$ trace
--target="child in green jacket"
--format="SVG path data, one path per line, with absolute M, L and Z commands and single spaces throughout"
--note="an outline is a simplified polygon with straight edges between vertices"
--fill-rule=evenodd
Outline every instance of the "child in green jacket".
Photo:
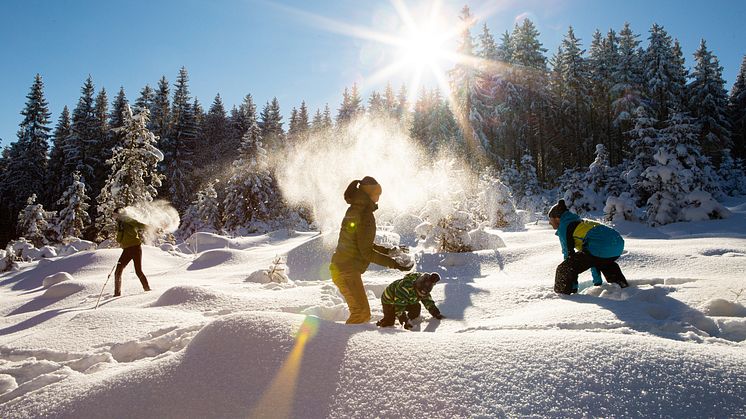
M 375 324 L 381 327 L 393 326 L 396 318 L 407 329 L 412 329 L 412 324 L 408 321 L 419 317 L 421 309 L 420 301 L 432 316 L 439 320 L 445 318 L 432 300 L 430 293 L 435 283 L 441 279 L 437 273 L 421 273 L 413 272 L 387 286 L 381 298 L 383 309 L 384 317 Z

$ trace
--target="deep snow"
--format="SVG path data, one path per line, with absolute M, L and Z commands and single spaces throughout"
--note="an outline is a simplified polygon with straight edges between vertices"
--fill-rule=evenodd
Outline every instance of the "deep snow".
M 0 274 L 0 417 L 105 417 L 172 418 L 209 417 L 416 417 L 595 416 L 737 417 L 746 415 L 746 293 L 746 250 L 746 198 L 735 198 L 725 203 L 733 215 L 727 220 L 678 223 L 654 229 L 632 221 L 616 223 L 626 240 L 626 252 L 619 261 L 632 287 L 623 290 L 612 284 L 592 288 L 589 272 L 581 276 L 581 294 L 562 298 L 551 291 L 555 266 L 562 260 L 558 240 L 547 223 L 528 224 L 525 231 L 498 232 L 506 247 L 461 254 L 439 254 L 413 249 L 419 271 L 438 271 L 444 279 L 434 287 L 433 298 L 447 319 L 438 322 L 425 314 L 411 333 L 400 328 L 379 329 L 374 325 L 346 326 L 346 306 L 328 277 L 327 265 L 331 252 L 326 237 L 312 233 L 274 234 L 230 239 L 203 233 L 177 248 L 144 247 L 144 269 L 154 292 L 143 293 L 130 265 L 125 271 L 122 297 L 112 298 L 113 280 L 109 282 L 99 309 L 94 310 L 99 291 L 121 250 L 89 250 L 22 265 L 20 271 Z M 402 272 L 373 268 L 364 277 L 375 319 L 382 316 L 379 297 L 388 283 L 402 276 Z M 251 273 L 268 268 L 279 255 L 285 257 L 289 282 L 254 283 Z

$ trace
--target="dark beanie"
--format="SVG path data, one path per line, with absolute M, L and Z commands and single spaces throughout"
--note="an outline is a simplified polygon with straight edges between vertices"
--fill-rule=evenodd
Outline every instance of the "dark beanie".
M 369 176 L 365 176 L 360 182 L 360 185 L 378 185 L 378 182 L 373 177 Z
M 563 199 L 560 199 L 557 204 L 553 205 L 548 214 L 549 218 L 560 218 L 564 212 L 566 212 L 568 209 Z

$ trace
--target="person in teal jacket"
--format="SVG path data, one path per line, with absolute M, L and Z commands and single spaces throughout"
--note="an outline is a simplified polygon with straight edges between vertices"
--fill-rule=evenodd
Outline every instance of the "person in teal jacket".
M 151 291 L 148 281 L 142 270 L 142 232 L 147 226 L 129 217 L 122 213 L 122 208 L 115 209 L 114 216 L 117 221 L 117 234 L 116 239 L 122 248 L 123 252 L 118 261 L 115 271 L 115 287 L 114 296 L 121 296 L 122 273 L 124 269 L 129 262 L 133 260 L 136 274 L 140 281 L 144 291 Z
M 609 283 L 616 283 L 623 288 L 628 286 L 626 279 L 616 261 L 622 253 L 624 248 L 624 240 L 616 230 L 600 223 L 589 220 L 582 219 L 576 214 L 568 210 L 563 199 L 549 210 L 549 222 L 555 230 L 561 245 L 564 261 L 557 267 L 554 288 L 555 292 L 565 294 L 578 293 L 578 275 L 586 270 L 591 269 L 594 285 L 598 286 L 602 285 L 601 272 Z
M 381 297 L 384 317 L 376 323 L 380 327 L 394 326 L 396 318 L 407 329 L 411 329 L 412 325 L 409 321 L 420 316 L 421 308 L 420 301 L 434 318 L 440 320 L 445 318 L 435 304 L 430 294 L 435 283 L 441 279 L 438 273 L 422 273 L 414 272 L 408 274 L 403 278 L 395 281 L 388 285 Z

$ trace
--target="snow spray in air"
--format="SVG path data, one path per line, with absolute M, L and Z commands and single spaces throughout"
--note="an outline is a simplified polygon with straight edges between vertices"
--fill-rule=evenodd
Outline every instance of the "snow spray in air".
M 285 199 L 292 203 L 304 203 L 310 205 L 314 212 L 314 216 L 322 231 L 332 231 L 337 230 L 347 206 L 343 198 L 343 191 L 351 181 L 368 175 L 376 178 L 383 188 L 376 217 L 383 222 L 405 212 L 417 214 L 429 201 L 445 199 L 455 192 L 466 189 L 473 183 L 474 177 L 464 164 L 459 163 L 453 158 L 434 159 L 403 131 L 399 123 L 360 118 L 344 128 L 314 135 L 289 153 L 282 161 L 275 164 L 279 184 Z
M 164 200 L 158 200 L 151 202 L 142 202 L 136 205 L 126 207 L 121 210 L 122 214 L 139 222 L 147 226 L 146 235 L 150 238 L 155 237 L 161 234 L 174 232 L 178 227 L 180 223 L 180 218 L 177 210 L 168 202 Z

